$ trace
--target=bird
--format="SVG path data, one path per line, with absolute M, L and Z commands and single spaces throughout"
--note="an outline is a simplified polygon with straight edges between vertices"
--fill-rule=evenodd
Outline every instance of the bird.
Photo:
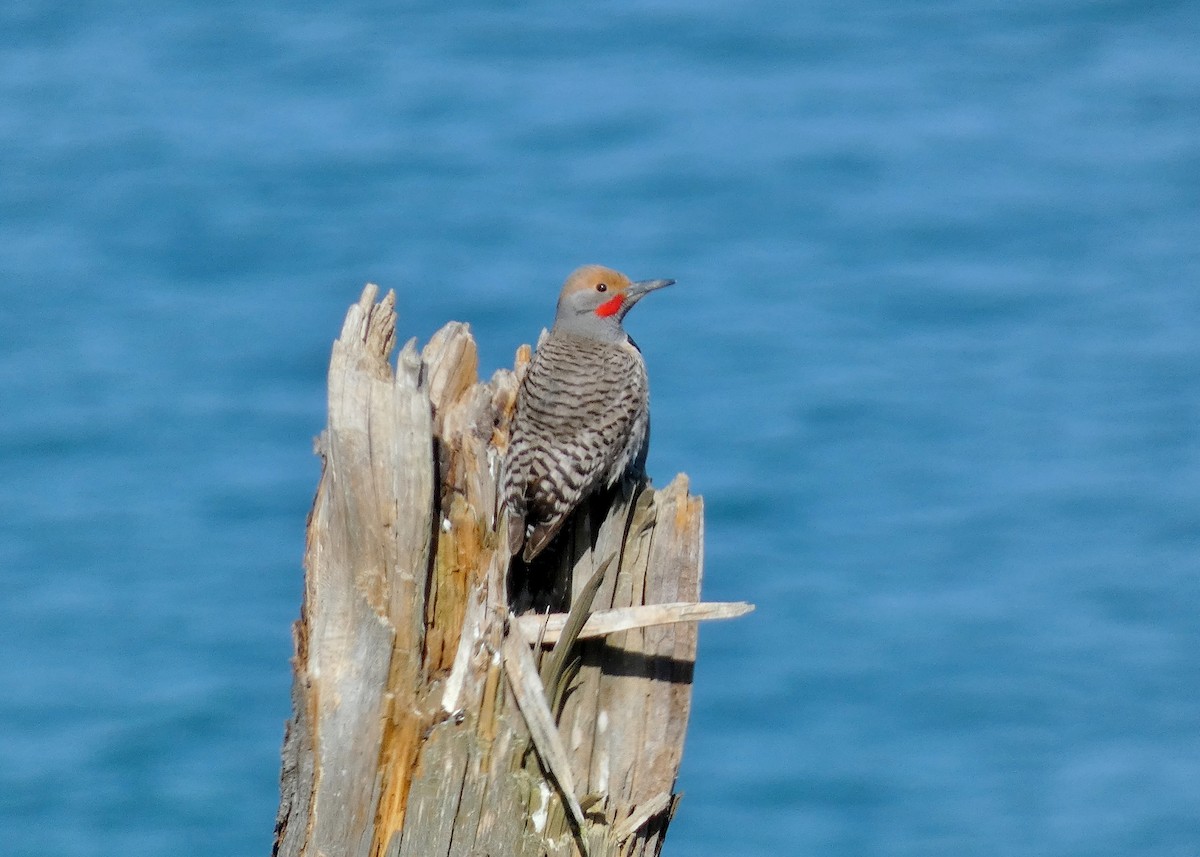
M 528 564 L 550 544 L 574 509 L 595 491 L 611 487 L 624 476 L 643 471 L 649 439 L 649 396 L 647 372 L 641 351 L 622 327 L 626 315 L 646 294 L 674 284 L 674 279 L 632 280 L 624 274 L 602 265 L 584 265 L 568 275 L 558 299 L 554 325 L 539 344 L 519 388 L 509 441 L 501 469 L 502 508 L 506 513 L 510 549 Z

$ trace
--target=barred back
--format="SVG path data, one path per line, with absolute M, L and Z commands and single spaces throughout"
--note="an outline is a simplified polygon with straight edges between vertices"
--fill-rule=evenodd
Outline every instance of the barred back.
M 509 447 L 503 467 L 503 502 L 509 513 L 510 541 L 514 553 L 524 545 L 524 559 L 529 561 L 548 544 L 574 508 L 597 488 L 614 484 L 624 472 L 641 461 L 648 434 L 648 386 L 644 360 L 631 340 L 614 343 L 554 332 L 540 344 L 519 391 Z

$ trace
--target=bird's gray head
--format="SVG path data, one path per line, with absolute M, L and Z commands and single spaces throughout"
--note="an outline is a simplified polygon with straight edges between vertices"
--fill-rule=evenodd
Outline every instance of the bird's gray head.
M 643 297 L 650 292 L 673 284 L 675 280 L 665 279 L 632 281 L 625 275 L 612 269 L 598 265 L 586 265 L 574 271 L 565 282 L 558 301 L 554 331 L 610 340 L 620 340 L 625 336 L 621 324 L 626 314 Z

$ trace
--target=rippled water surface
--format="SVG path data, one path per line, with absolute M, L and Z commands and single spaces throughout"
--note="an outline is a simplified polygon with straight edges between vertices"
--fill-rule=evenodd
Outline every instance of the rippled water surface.
M 428 336 L 449 318 L 471 322 L 489 372 L 549 322 L 562 276 L 585 260 L 680 283 L 642 303 L 628 321 L 650 364 L 655 413 L 650 469 L 660 483 L 685 470 L 707 502 L 707 596 L 757 602 L 753 617 L 703 630 L 694 711 L 667 854 L 1181 856 L 1200 854 L 1200 333 L 1200 19 L 1190 3 L 736 3 L 528 4 L 40 3 L 12 0 L 0 10 L 0 716 L 0 837 L 5 855 L 266 855 L 270 849 L 306 512 L 319 474 L 309 441 L 324 425 L 324 364 L 344 311 L 368 279 L 399 292 L 401 337 Z

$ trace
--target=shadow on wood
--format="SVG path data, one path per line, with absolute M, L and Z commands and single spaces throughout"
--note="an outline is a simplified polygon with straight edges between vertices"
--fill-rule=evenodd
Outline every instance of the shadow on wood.
M 530 361 L 528 346 L 518 351 L 516 368 L 478 382 L 476 346 L 465 324 L 448 323 L 419 354 L 410 341 L 390 366 L 395 331 L 394 293 L 376 302 L 377 289 L 369 285 L 348 314 L 330 360 L 328 425 L 316 444 L 324 466 L 308 524 L 304 602 L 295 630 L 293 713 L 285 735 L 275 855 L 411 855 L 417 857 L 504 855 L 657 855 L 677 800 L 674 791 L 689 710 L 698 618 L 727 618 L 752 609 L 747 605 L 699 605 L 703 532 L 702 505 L 681 475 L 661 491 L 632 485 L 576 517 L 555 548 L 573 615 L 513 617 L 508 610 L 508 547 L 495 521 L 496 478 L 521 374 Z

